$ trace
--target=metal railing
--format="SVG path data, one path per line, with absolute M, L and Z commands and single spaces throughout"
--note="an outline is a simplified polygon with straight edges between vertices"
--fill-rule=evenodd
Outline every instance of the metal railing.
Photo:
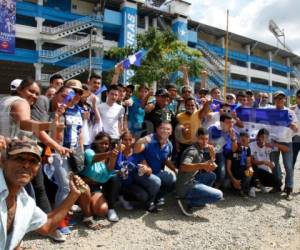
M 89 37 L 91 36 L 86 36 L 88 37 L 85 37 L 80 40 L 78 40 L 72 45 L 65 46 L 55 50 L 42 50 L 38 51 L 39 59 L 40 57 L 41 62 L 51 61 L 52 62 L 56 62 L 64 59 L 71 56 L 79 53 L 85 50 L 89 49 L 90 45 L 93 48 L 99 47 L 99 48 L 104 45 L 103 44 L 96 36 Z
M 74 29 L 76 29 L 76 31 L 79 31 L 78 27 L 79 28 L 83 28 L 81 29 L 87 28 L 93 25 L 93 22 L 98 22 L 98 23 L 103 21 L 103 17 L 101 16 L 85 16 L 74 21 L 66 22 L 58 26 L 54 27 L 43 26 L 42 28 L 42 32 L 40 33 L 44 34 L 53 35 L 61 33 Z
M 69 67 L 57 72 L 53 74 L 41 74 L 41 78 L 40 81 L 43 82 L 49 82 L 51 76 L 55 74 L 59 74 L 66 80 L 70 79 L 89 69 L 89 59 L 85 59 Z M 91 63 L 92 69 L 101 69 L 102 67 L 103 60 L 100 58 L 92 58 L 92 65 Z
M 206 56 L 206 57 L 210 62 L 218 68 L 218 70 L 223 71 L 224 69 L 224 63 L 222 59 L 212 51 L 210 50 L 208 44 L 204 41 L 200 40 L 199 39 L 196 47 Z

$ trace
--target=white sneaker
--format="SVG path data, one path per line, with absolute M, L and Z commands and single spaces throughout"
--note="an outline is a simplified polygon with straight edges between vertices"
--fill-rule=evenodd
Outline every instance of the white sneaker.
M 114 222 L 118 222 L 119 220 L 119 218 L 115 210 L 113 209 L 109 209 L 108 212 L 107 216 L 109 221 Z
M 253 198 L 255 198 L 256 197 L 255 188 L 256 187 L 251 187 L 248 195 Z
M 131 202 L 126 201 L 123 196 L 119 196 L 119 200 L 125 210 L 133 210 L 133 206 L 129 203 Z
M 48 237 L 52 239 L 52 240 L 56 242 L 61 243 L 66 241 L 66 236 L 63 234 L 57 229 L 56 231 L 55 229 L 55 231 L 48 234 Z
M 262 193 L 268 193 L 268 190 L 265 186 L 261 185 L 260 188 Z
M 81 208 L 77 205 L 75 204 L 71 207 L 71 211 L 77 213 L 81 212 Z

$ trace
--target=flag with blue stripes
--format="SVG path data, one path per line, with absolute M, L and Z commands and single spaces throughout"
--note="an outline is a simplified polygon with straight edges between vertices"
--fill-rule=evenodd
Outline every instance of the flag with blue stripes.
M 251 139 L 255 139 L 258 131 L 263 128 L 267 129 L 270 133 L 271 139 L 281 142 L 290 142 L 293 135 L 293 131 L 289 127 L 293 121 L 293 117 L 290 112 L 286 109 L 282 110 L 274 109 L 266 109 L 248 108 L 244 108 L 238 107 L 236 111 L 238 117 L 243 123 L 245 127 L 241 130 L 248 132 Z
M 124 69 L 128 69 L 132 66 L 130 65 L 137 65 L 135 66 L 140 67 L 141 65 L 141 61 L 145 53 L 144 50 L 139 50 L 139 51 L 132 55 L 128 56 L 128 58 L 124 59 L 122 62 L 123 67 Z

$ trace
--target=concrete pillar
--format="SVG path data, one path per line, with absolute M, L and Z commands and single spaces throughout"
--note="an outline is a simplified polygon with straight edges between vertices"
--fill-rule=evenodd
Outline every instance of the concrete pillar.
M 247 81 L 250 82 L 251 82 L 251 63 L 248 59 L 247 61 Z M 246 53 L 249 57 L 251 54 L 251 48 L 249 44 L 245 46 L 246 52 Z
M 43 64 L 39 63 L 34 63 L 35 71 L 35 80 L 39 81 L 40 79 L 41 81 L 41 77 Z
M 273 55 L 272 51 L 268 51 L 268 57 L 270 64 L 268 69 L 269 73 L 269 75 L 268 84 L 271 89 L 272 86 L 272 73 L 273 75 L 272 70 L 271 63 L 273 59 Z M 269 95 L 269 101 L 272 102 L 272 91 Z
M 131 46 L 135 47 L 137 42 L 137 37 L 136 39 L 137 33 L 137 4 L 134 2 L 124 1 L 121 6 L 122 24 L 120 37 L 119 41 L 119 45 L 120 47 Z M 132 70 L 126 70 L 123 75 L 123 84 L 127 85 L 128 84 L 128 80 L 134 75 L 134 71 Z
M 37 80 L 41 80 L 41 78 L 43 63 L 42 65 L 39 61 L 38 63 L 34 63 L 35 71 L 35 79 Z M 36 51 L 38 51 L 42 50 L 43 41 L 40 40 L 42 39 L 38 39 L 36 40 L 35 41 L 36 47 Z
M 145 16 L 145 31 L 148 31 L 149 29 L 149 16 Z
M 157 28 L 157 18 L 153 18 L 152 21 L 152 26 L 155 28 Z
M 287 74 L 288 81 L 288 85 L 287 88 L 288 86 L 288 91 L 290 92 L 291 88 L 291 74 L 289 71 Z M 291 67 L 291 61 L 289 57 L 287 57 L 286 60 L 286 65 L 289 67 Z M 290 96 L 289 97 L 288 95 L 287 101 L 287 105 L 290 106 L 290 100 L 291 100 Z M 291 93 L 289 93 L 287 94 L 291 95 L 289 94 Z
M 175 33 L 180 41 L 187 43 L 188 41 L 188 35 L 187 22 L 187 18 L 182 17 L 178 17 L 172 21 L 172 29 L 174 33 Z
M 225 37 L 222 37 L 218 40 L 220 41 L 220 45 L 224 50 L 225 48 Z

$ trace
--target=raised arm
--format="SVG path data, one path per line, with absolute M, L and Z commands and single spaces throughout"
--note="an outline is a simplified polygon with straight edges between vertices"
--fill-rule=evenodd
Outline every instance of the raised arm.
M 122 63 L 118 63 L 115 68 L 115 70 L 111 83 L 111 85 L 117 85 L 118 83 L 119 77 L 122 72 L 123 72 L 123 68 Z

